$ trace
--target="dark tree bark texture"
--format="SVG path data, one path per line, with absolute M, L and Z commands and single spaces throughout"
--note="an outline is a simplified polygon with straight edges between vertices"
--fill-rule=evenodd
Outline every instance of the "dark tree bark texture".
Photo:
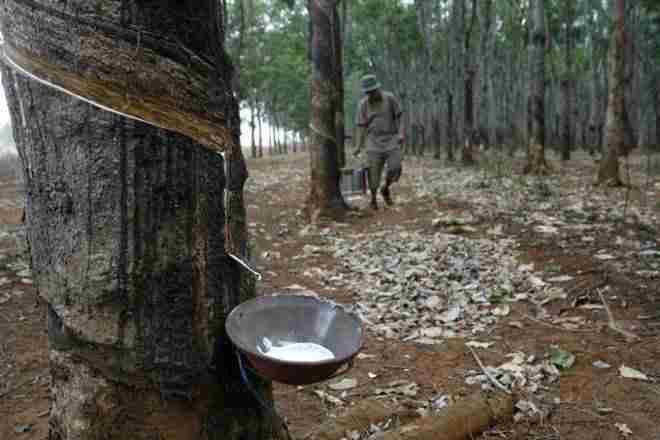
M 573 28 L 575 17 L 575 2 L 572 0 L 564 0 L 562 4 L 566 18 L 564 22 L 566 27 L 564 31 L 564 77 L 560 80 L 561 102 L 561 159 L 564 161 L 570 160 L 575 141 L 575 133 L 574 126 L 576 118 L 575 109 L 575 92 L 576 90 L 574 76 L 575 40 L 574 42 L 575 32 Z
M 464 106 L 465 126 L 465 130 L 462 148 L 462 164 L 469 166 L 475 164 L 474 153 L 473 149 L 475 136 L 474 91 L 476 73 L 474 68 L 472 44 L 471 43 L 472 37 L 477 21 L 477 0 L 472 0 L 471 5 L 471 14 L 470 23 L 464 37 L 464 63 L 465 65 L 463 71 L 465 75 L 464 80 L 464 97 L 465 101 Z
M 247 174 L 238 143 L 238 108 L 230 89 L 231 66 L 222 49 L 221 17 L 216 1 L 186 7 L 177 2 L 105 2 L 94 7 L 86 2 L 55 2 L 5 1 L 2 30 L 27 67 L 45 67 L 44 76 L 69 69 L 83 88 L 97 86 L 86 79 L 96 75 L 110 82 L 125 78 L 135 86 L 133 98 L 142 101 L 149 80 L 165 88 L 168 75 L 185 75 L 194 106 L 213 101 L 202 87 L 215 84 L 215 98 L 220 97 L 226 164 L 222 157 L 189 137 L 106 111 L 29 79 L 6 65 L 2 67 L 2 77 L 26 180 L 26 218 L 35 284 L 47 307 L 51 375 L 50 440 L 146 439 L 271 439 L 272 423 L 241 382 L 233 349 L 224 332 L 224 320 L 231 309 L 252 294 L 251 282 L 226 255 L 225 246 L 245 256 L 243 187 Z M 113 63 L 135 49 L 127 35 L 138 29 L 145 30 L 137 47 L 142 52 L 148 40 L 155 64 L 112 70 Z M 168 30 L 165 39 L 142 40 L 151 34 L 146 29 Z M 209 71 L 197 71 L 196 59 L 208 59 Z M 267 395 L 269 386 L 254 378 L 258 388 Z M 178 49 L 171 53 L 168 41 L 179 40 Z M 73 35 L 85 34 L 84 48 Z M 227 222 L 224 203 L 225 188 L 228 192 Z M 174 109 L 184 119 L 194 114 Z M 167 87 L 177 88 L 176 80 Z
M 545 0 L 534 0 L 529 4 L 533 9 L 532 14 L 533 18 L 532 31 L 532 45 L 530 59 L 532 74 L 530 80 L 531 124 L 531 133 L 528 148 L 528 162 L 525 168 L 526 173 L 538 175 L 548 174 L 550 170 L 545 158 L 545 140 L 546 136 L 545 123 L 545 49 L 546 45 L 545 6 Z
M 154 125 L 184 134 L 213 149 L 222 150 L 232 142 L 233 115 L 228 108 L 232 106 L 231 76 L 218 75 L 217 67 L 230 65 L 225 53 L 215 47 L 223 39 L 221 22 L 212 18 L 221 16 L 216 1 L 207 0 L 199 2 L 110 0 L 102 2 L 76 0 L 61 2 L 42 0 L 9 0 L 3 3 L 2 26 L 5 53 L 14 62 L 28 71 L 76 94 Z
M 454 162 L 455 158 L 454 153 L 454 147 L 456 139 L 456 131 L 454 123 L 454 115 L 453 94 L 450 90 L 447 93 L 447 117 L 448 137 L 447 152 L 447 160 L 450 162 Z
M 614 0 L 613 5 L 613 12 L 614 30 L 612 34 L 612 39 L 608 54 L 608 99 L 604 138 L 604 154 L 598 172 L 598 182 L 616 186 L 622 184 L 619 172 L 619 157 L 624 153 L 626 146 L 626 121 L 625 88 L 626 83 L 625 72 L 625 58 L 626 36 L 625 24 L 626 6 L 626 0 Z
M 340 158 L 336 136 L 341 131 L 337 127 L 337 114 L 342 110 L 339 101 L 342 92 L 337 88 L 336 74 L 342 70 L 337 70 L 336 52 L 340 43 L 338 30 L 339 22 L 337 11 L 338 0 L 308 0 L 308 7 L 311 24 L 311 60 L 312 64 L 311 103 L 311 143 L 310 147 L 311 167 L 311 190 L 308 202 L 309 213 L 313 222 L 322 217 L 340 219 L 345 213 L 345 204 L 340 191 L 339 180 Z

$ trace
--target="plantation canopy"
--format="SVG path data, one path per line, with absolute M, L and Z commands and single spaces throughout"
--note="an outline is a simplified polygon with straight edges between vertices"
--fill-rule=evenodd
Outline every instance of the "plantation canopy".
M 230 128 L 239 121 L 228 120 L 225 115 L 235 115 L 230 106 L 235 105 L 234 97 L 219 90 L 232 90 L 226 84 L 231 78 L 230 63 L 222 48 L 222 36 L 216 1 L 186 2 L 163 0 L 146 2 L 113 0 L 94 2 L 79 0 L 56 2 L 48 0 L 6 0 L 2 17 L 4 59 L 17 70 L 108 110 L 186 135 L 214 150 L 223 151 L 238 141 L 232 137 Z M 181 17 L 188 28 L 185 40 L 169 38 L 167 32 L 182 26 Z M 212 26 L 213 42 L 198 36 L 200 26 Z

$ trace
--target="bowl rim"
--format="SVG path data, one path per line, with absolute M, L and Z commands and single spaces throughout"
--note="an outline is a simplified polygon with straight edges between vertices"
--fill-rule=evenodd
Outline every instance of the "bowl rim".
M 357 355 L 362 349 L 364 341 L 362 324 L 360 319 L 353 313 L 346 310 L 344 306 L 331 300 L 309 295 L 283 294 L 273 294 L 271 295 L 261 295 L 243 302 L 234 307 L 225 320 L 225 330 L 231 342 L 235 346 L 247 355 L 256 357 L 264 361 L 273 363 L 284 366 L 310 367 L 327 366 L 334 364 L 340 365 L 347 362 Z M 357 348 L 354 352 L 342 357 L 329 360 L 309 362 L 299 361 L 283 361 L 279 359 L 261 354 L 258 350 L 254 350 L 244 345 L 230 327 L 230 323 L 235 319 L 234 315 L 240 307 L 270 299 L 276 297 L 307 298 L 304 300 L 314 301 L 326 304 L 336 309 L 340 309 L 344 313 L 351 319 L 355 321 L 359 330 L 359 336 Z

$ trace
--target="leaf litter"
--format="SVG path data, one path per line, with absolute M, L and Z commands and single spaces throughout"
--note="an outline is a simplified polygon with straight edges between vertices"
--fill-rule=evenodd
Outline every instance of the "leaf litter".
M 626 220 L 626 209 L 634 222 L 651 230 L 658 218 L 647 210 L 626 208 L 622 199 L 611 202 L 603 192 L 590 189 L 578 182 L 571 192 L 561 188 L 561 177 L 518 179 L 514 177 L 497 178 L 475 177 L 473 172 L 452 168 L 441 168 L 410 178 L 415 179 L 416 199 L 442 196 L 469 203 L 478 217 L 441 215 L 426 228 L 410 231 L 403 226 L 397 226 L 373 233 L 353 233 L 328 229 L 322 231 L 305 229 L 304 235 L 318 235 L 323 249 L 306 248 L 304 257 L 328 253 L 339 261 L 335 270 L 307 269 L 305 275 L 321 282 L 325 288 L 352 292 L 356 301 L 352 309 L 377 336 L 426 344 L 440 344 L 445 338 L 458 337 L 470 338 L 487 336 L 498 322 L 510 315 L 512 302 L 526 301 L 536 305 L 538 318 L 568 329 L 576 329 L 587 324 L 583 317 L 552 317 L 542 308 L 554 301 L 567 299 L 564 288 L 576 281 L 574 276 L 558 273 L 561 269 L 538 271 L 531 265 L 521 265 L 516 261 L 518 244 L 505 236 L 502 218 L 563 247 L 569 247 L 576 233 L 583 243 L 592 243 L 602 232 L 613 233 L 612 219 Z M 525 398 L 518 401 L 516 418 L 547 413 L 550 399 L 557 405 L 559 399 L 547 395 L 551 385 L 557 382 L 562 370 L 570 368 L 575 362 L 575 355 L 558 349 L 539 357 L 521 352 L 508 354 L 509 360 L 498 367 L 486 367 L 497 379 L 511 387 L 524 391 Z M 616 270 L 623 270 L 628 257 L 650 260 L 637 275 L 652 278 L 660 276 L 657 241 L 619 239 L 593 256 Z M 482 371 L 471 370 L 466 373 L 466 382 L 491 390 L 492 386 Z M 489 225 L 484 238 L 466 238 L 456 233 L 473 232 L 481 222 Z M 471 347 L 486 349 L 493 343 L 472 341 Z M 523 328 L 522 322 L 510 320 L 506 322 L 510 327 Z M 593 364 L 597 368 L 607 368 L 605 362 Z
M 329 286 L 352 292 L 356 299 L 352 307 L 354 312 L 370 325 L 370 329 L 379 336 L 428 344 L 441 343 L 444 338 L 474 336 L 490 331 L 500 318 L 508 316 L 512 311 L 509 303 L 525 300 L 542 303 L 548 297 L 561 292 L 560 288 L 537 282 L 530 268 L 518 265 L 513 240 L 470 239 L 441 232 L 406 231 L 400 226 L 375 233 L 344 236 L 330 234 L 326 238 L 329 248 L 338 262 L 337 269 L 328 271 L 320 270 L 308 270 L 307 275 L 320 278 Z
M 565 297 L 565 292 L 559 287 L 542 281 L 543 273 L 534 271 L 533 265 L 522 265 L 517 261 L 516 244 L 513 240 L 498 238 L 467 238 L 438 231 L 418 230 L 408 231 L 399 226 L 373 233 L 339 234 L 327 229 L 321 235 L 324 247 L 338 262 L 334 269 L 309 268 L 302 274 L 321 282 L 328 288 L 351 292 L 355 299 L 347 308 L 357 314 L 377 336 L 425 344 L 440 344 L 447 338 L 470 338 L 468 346 L 480 349 L 489 349 L 495 343 L 482 339 L 491 333 L 497 323 L 511 314 L 513 302 L 527 301 L 540 307 L 552 300 Z M 533 354 L 513 353 L 508 356 L 509 360 L 498 367 L 487 367 L 490 374 L 509 388 L 523 390 L 526 396 L 517 405 L 518 418 L 548 413 L 553 404 L 549 386 L 557 382 L 561 371 L 548 359 L 537 359 Z M 419 391 L 418 383 L 403 380 L 371 389 L 368 394 L 377 398 L 397 399 L 415 398 Z M 494 389 L 487 376 L 480 371 L 469 371 L 465 376 L 466 383 L 487 390 Z M 433 411 L 438 406 L 429 401 L 417 401 L 419 412 Z M 308 254 L 319 251 L 308 246 L 303 252 Z M 342 395 L 337 404 L 343 404 L 347 396 Z M 521 322 L 513 321 L 514 327 L 522 328 Z

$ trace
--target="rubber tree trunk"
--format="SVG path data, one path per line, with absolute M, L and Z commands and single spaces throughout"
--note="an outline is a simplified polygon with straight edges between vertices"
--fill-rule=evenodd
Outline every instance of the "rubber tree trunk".
M 258 103 L 258 111 L 257 115 L 258 125 L 258 139 L 259 144 L 258 149 L 258 157 L 261 158 L 263 157 L 263 132 L 262 121 L 263 117 L 261 104 Z
M 339 180 L 339 155 L 337 139 L 337 126 L 341 93 L 338 89 L 336 75 L 338 71 L 336 52 L 340 43 L 338 30 L 339 20 L 337 12 L 338 0 L 308 0 L 308 7 L 311 24 L 311 56 L 312 70 L 311 93 L 311 143 L 310 147 L 311 171 L 310 195 L 307 202 L 310 217 L 313 222 L 322 217 L 336 219 L 342 218 L 346 208 L 340 191 Z
M 575 98 L 574 64 L 575 52 L 574 32 L 573 27 L 575 19 L 575 2 L 571 0 L 564 0 L 563 7 L 565 18 L 564 43 L 564 77 L 560 80 L 561 100 L 561 158 L 563 161 L 570 160 L 572 148 L 574 147 L 575 135 L 574 124 L 576 119 L 574 98 Z
M 528 149 L 528 162 L 525 168 L 526 173 L 538 175 L 546 174 L 550 171 L 545 159 L 545 140 L 546 136 L 545 123 L 545 50 L 546 42 L 545 19 L 545 0 L 533 0 L 532 5 L 533 11 L 532 44 L 530 61 L 532 72 L 530 84 L 531 94 L 531 134 Z
M 238 109 L 230 90 L 231 67 L 222 50 L 222 19 L 213 0 L 186 11 L 186 6 L 117 2 L 90 9 L 86 2 L 59 3 L 26 1 L 6 1 L 2 30 L 16 48 L 29 37 L 29 50 L 40 53 L 39 71 L 47 77 L 54 65 L 74 75 L 64 78 L 86 90 L 85 75 L 94 76 L 97 67 L 136 50 L 125 37 L 134 27 L 179 35 L 181 52 L 172 54 L 156 40 L 145 40 L 143 49 L 159 60 L 150 70 L 132 72 L 135 93 L 149 92 L 140 81 L 148 77 L 152 88 L 166 83 L 188 89 L 195 104 L 221 109 L 227 164 L 220 155 L 182 135 L 111 113 L 33 81 L 3 65 L 2 77 L 26 180 L 26 224 L 32 252 L 32 267 L 38 292 L 47 307 L 51 380 L 50 440 L 127 439 L 271 439 L 272 423 L 242 384 L 232 348 L 224 332 L 224 319 L 232 308 L 253 293 L 250 282 L 224 253 L 226 244 L 242 254 L 246 239 L 241 228 L 242 187 L 247 175 L 238 144 Z M 176 57 L 188 50 L 190 75 L 180 78 Z M 201 55 L 214 70 L 212 79 L 193 71 Z M 98 74 L 109 82 L 123 80 L 125 71 L 109 69 Z M 106 30 L 125 30 L 110 44 L 104 41 Z M 78 33 L 98 29 L 99 33 L 85 33 L 85 51 L 80 51 Z M 224 190 L 228 191 L 228 222 L 225 222 Z M 255 379 L 256 387 L 267 395 L 268 386 Z M 199 32 L 191 35 L 189 19 L 196 23 Z M 135 102 L 146 101 L 145 95 L 133 95 Z M 173 119 L 179 109 L 165 109 Z M 37 58 L 21 58 L 32 66 Z M 76 19 L 67 14 L 77 9 Z M 158 71 L 161 62 L 169 68 Z
M 36 286 L 48 309 L 49 352 L 52 378 L 50 428 L 50 440 L 125 439 L 183 439 L 270 438 L 270 424 L 242 385 L 232 350 L 222 329 L 225 316 L 242 300 L 241 275 L 225 256 L 223 197 L 225 182 L 222 157 L 179 135 L 108 113 L 28 80 L 5 68 L 2 75 L 27 181 L 26 215 Z
M 256 111 L 255 110 L 256 102 L 252 102 L 254 103 L 250 106 L 250 120 L 251 142 L 251 157 L 254 159 L 258 157 L 258 151 L 256 143 L 256 138 L 255 134 L 256 128 L 255 115 Z
M 454 122 L 455 121 L 455 117 L 453 101 L 453 93 L 448 90 L 447 93 L 447 118 L 448 132 L 447 141 L 448 139 L 447 148 L 447 160 L 450 162 L 455 162 L 454 147 L 456 140 L 456 130 Z
M 655 95 L 654 99 L 655 115 L 655 145 L 660 144 L 660 80 L 658 76 L 654 76 L 655 88 Z
M 451 19 L 453 47 L 452 49 L 453 87 L 453 123 L 455 127 L 455 145 L 460 153 L 463 149 L 464 142 L 467 136 L 465 123 L 467 118 L 465 114 L 467 69 L 468 65 L 466 58 L 466 7 L 465 5 L 467 0 L 458 0 L 452 2 Z
M 599 74 L 598 63 L 595 59 L 595 52 L 593 48 L 591 48 L 591 58 L 590 63 L 591 73 L 589 90 L 590 104 L 590 109 L 588 127 L 588 145 L 590 154 L 592 155 L 601 150 L 602 146 L 600 139 L 602 131 L 600 127 L 600 101 Z
M 341 169 L 346 166 L 347 160 L 345 146 L 345 123 L 344 100 L 344 84 L 343 61 L 343 46 L 345 38 L 344 31 L 346 24 L 347 15 L 343 13 L 343 20 L 340 20 L 337 10 L 340 0 L 336 0 L 331 25 L 331 36 L 334 61 L 333 63 L 334 69 L 333 77 L 336 91 L 335 102 L 335 137 L 337 144 L 338 165 Z M 344 13 L 347 10 L 342 7 Z
M 82 0 L 55 2 L 44 0 L 8 0 L 3 3 L 2 26 L 5 54 L 14 62 L 30 72 L 74 93 L 154 125 L 186 135 L 216 150 L 223 150 L 233 142 L 232 116 L 226 109 L 234 99 L 218 68 L 229 64 L 224 50 L 215 50 L 223 42 L 222 19 L 216 0 L 206 0 L 193 4 L 189 2 L 146 2 L 134 0 L 112 0 L 95 4 Z
M 474 66 L 473 57 L 472 35 L 475 29 L 477 21 L 477 4 L 476 0 L 472 0 L 471 5 L 471 18 L 464 37 L 464 93 L 464 106 L 465 128 L 462 149 L 462 164 L 468 166 L 476 164 L 473 151 L 475 136 L 475 116 L 474 105 L 475 107 L 474 93 L 476 74 Z M 476 122 L 478 127 L 478 120 Z
M 491 55 L 493 31 L 492 32 L 493 14 L 493 4 L 492 0 L 480 1 L 477 10 L 479 23 L 480 41 L 478 47 L 476 84 L 474 98 L 474 119 L 479 135 L 479 142 L 487 147 L 491 144 L 490 133 L 489 109 L 490 101 L 490 74 L 492 53 Z
M 626 36 L 625 28 L 626 0 L 615 0 L 613 7 L 613 14 L 614 28 L 608 54 L 608 103 L 606 116 L 604 140 L 604 154 L 598 172 L 598 182 L 616 186 L 622 184 L 619 171 L 619 158 L 625 149 L 626 134 L 625 79 L 625 58 Z

